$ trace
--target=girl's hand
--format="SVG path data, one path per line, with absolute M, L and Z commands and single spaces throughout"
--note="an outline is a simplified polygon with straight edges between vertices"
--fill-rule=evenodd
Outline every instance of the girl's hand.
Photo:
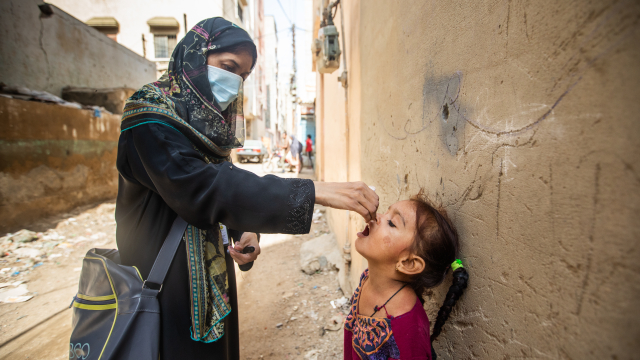
M 363 182 L 344 182 L 340 183 L 334 182 L 314 182 L 316 202 L 318 204 L 338 209 L 354 211 L 358 213 L 368 222 L 376 219 L 376 213 L 379 203 L 378 195 Z
M 238 265 L 243 265 L 250 262 L 255 261 L 260 253 L 260 247 L 258 242 L 257 233 L 244 232 L 240 240 L 233 245 L 228 247 L 229 253 L 230 255 Z M 254 252 L 246 254 L 242 254 L 242 250 L 248 246 L 252 246 L 256 249 Z

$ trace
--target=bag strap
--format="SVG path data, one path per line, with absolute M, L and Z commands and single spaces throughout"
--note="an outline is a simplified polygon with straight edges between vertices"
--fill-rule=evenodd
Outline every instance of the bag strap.
M 188 223 L 179 216 L 177 216 L 166 238 L 154 263 L 147 279 L 143 283 L 143 289 L 155 290 L 160 293 L 164 280 L 175 255 Z M 157 285 L 154 287 L 148 287 L 149 283 Z

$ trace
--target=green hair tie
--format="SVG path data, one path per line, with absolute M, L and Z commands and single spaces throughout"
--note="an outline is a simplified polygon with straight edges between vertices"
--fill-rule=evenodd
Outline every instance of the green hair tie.
M 451 265 L 452 270 L 454 271 L 460 268 L 464 268 L 464 267 L 460 259 L 456 259 Z

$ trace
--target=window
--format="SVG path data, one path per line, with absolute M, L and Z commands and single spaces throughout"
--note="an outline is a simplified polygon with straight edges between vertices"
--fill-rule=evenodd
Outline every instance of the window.
M 177 43 L 177 35 L 162 35 L 154 34 L 154 38 L 155 58 L 169 58 L 171 55 Z
M 150 31 L 154 36 L 154 41 L 155 59 L 165 59 L 170 57 L 177 43 L 177 35 L 179 32 L 179 23 L 175 18 L 169 17 L 155 17 L 148 20 L 147 23 L 150 27 Z
M 119 32 L 119 24 L 114 17 L 94 17 L 87 21 L 86 24 L 92 27 L 108 37 L 113 40 L 117 42 L 117 36 Z

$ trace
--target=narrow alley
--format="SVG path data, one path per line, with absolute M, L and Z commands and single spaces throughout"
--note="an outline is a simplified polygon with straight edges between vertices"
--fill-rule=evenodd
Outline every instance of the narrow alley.
M 80 208 L 71 213 L 43 221 L 26 230 L 0 238 L 3 256 L 0 260 L 0 300 L 5 303 L 0 306 L 0 359 L 68 359 L 71 327 L 71 312 L 69 305 L 77 291 L 78 279 L 84 255 L 91 248 L 116 248 L 115 235 L 114 202 L 106 202 Z M 247 272 L 241 272 L 236 266 L 238 290 L 241 339 L 241 355 L 243 359 L 340 359 L 342 355 L 342 322 L 348 307 L 337 278 L 337 269 L 328 266 L 310 275 L 301 270 L 300 247 L 307 241 L 330 233 L 322 206 L 316 206 L 313 225 L 308 235 L 264 234 L 261 239 L 261 254 L 253 268 Z M 238 165 L 259 175 L 264 176 L 261 164 L 248 163 Z M 311 170 L 305 167 L 299 176 L 303 178 L 313 178 Z M 275 174 L 284 177 L 297 177 L 293 172 Z

